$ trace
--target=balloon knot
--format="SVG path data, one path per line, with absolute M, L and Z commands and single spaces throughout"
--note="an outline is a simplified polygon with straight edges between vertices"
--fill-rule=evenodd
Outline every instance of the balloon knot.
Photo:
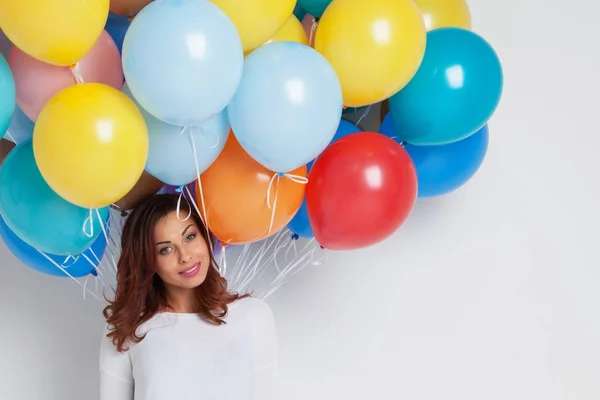
M 320 248 L 321 250 L 325 250 L 325 247 L 321 245 Z
M 284 177 L 285 174 L 286 173 L 280 172 L 277 173 L 278 177 L 282 178 L 280 177 Z
M 294 240 L 299 240 L 299 235 L 295 233 L 293 235 L 292 233 L 291 239 Z
M 180 185 L 177 189 L 175 189 L 177 193 L 181 193 L 183 191 L 184 187 L 184 185 Z
M 98 273 L 95 267 L 91 272 L 92 275 L 96 277 L 98 276 Z
M 222 248 L 226 248 L 228 245 L 228 243 L 222 241 L 221 240 L 220 245 Z

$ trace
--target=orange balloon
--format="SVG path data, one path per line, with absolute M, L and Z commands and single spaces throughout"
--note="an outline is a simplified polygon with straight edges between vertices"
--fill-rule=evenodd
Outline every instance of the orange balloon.
M 246 244 L 267 238 L 284 228 L 292 219 L 302 204 L 306 185 L 284 176 L 272 178 L 278 174 L 265 168 L 246 153 L 236 139 L 233 133 L 230 133 L 227 143 L 219 157 L 200 177 L 200 181 L 196 185 L 198 207 L 211 232 L 223 242 L 230 244 Z M 288 172 L 290 176 L 307 177 L 307 166 Z M 267 196 L 270 190 L 271 208 L 268 207 Z M 272 227 L 270 228 L 273 209 L 275 209 Z M 202 194 L 204 198 L 205 213 L 202 203 Z

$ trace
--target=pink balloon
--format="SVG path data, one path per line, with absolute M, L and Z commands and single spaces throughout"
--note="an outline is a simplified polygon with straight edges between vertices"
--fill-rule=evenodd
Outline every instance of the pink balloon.
M 316 29 L 311 38 L 311 32 L 313 24 L 314 18 L 315 17 L 310 14 L 306 14 L 306 15 L 301 22 L 303 27 L 306 34 L 309 39 L 309 45 L 314 48 L 314 42 Z
M 38 115 L 47 102 L 56 94 L 66 88 L 77 83 L 74 72 L 78 73 L 84 82 L 102 83 L 121 90 L 124 82 L 124 78 L 119 50 L 113 40 L 107 32 L 103 31 L 94 48 L 88 53 L 86 57 L 77 64 L 75 72 L 69 67 L 61 67 L 45 63 L 29 56 L 15 46 L 11 50 L 8 61 L 13 74 L 16 87 L 16 99 L 18 104 L 23 111 L 32 121 L 36 120 Z

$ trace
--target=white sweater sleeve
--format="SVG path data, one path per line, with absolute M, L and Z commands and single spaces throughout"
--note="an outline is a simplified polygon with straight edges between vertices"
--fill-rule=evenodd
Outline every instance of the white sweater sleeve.
M 278 339 L 274 317 L 272 311 L 268 305 L 262 301 L 258 301 L 255 311 L 251 316 L 252 339 L 254 344 L 255 361 L 255 387 L 254 400 L 280 400 L 279 393 L 278 370 Z
M 106 336 L 109 330 L 105 329 L 103 335 L 100 347 L 100 400 L 134 400 L 134 382 L 132 372 L 132 366 L 129 351 L 121 353 L 117 351 L 111 340 Z

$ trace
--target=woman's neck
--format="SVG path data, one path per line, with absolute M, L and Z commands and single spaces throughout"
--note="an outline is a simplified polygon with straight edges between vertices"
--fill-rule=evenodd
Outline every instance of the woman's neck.
M 177 313 L 194 313 L 198 311 L 198 306 L 196 298 L 194 294 L 194 290 L 185 288 L 169 288 L 167 291 L 167 296 L 169 304 L 173 311 Z

